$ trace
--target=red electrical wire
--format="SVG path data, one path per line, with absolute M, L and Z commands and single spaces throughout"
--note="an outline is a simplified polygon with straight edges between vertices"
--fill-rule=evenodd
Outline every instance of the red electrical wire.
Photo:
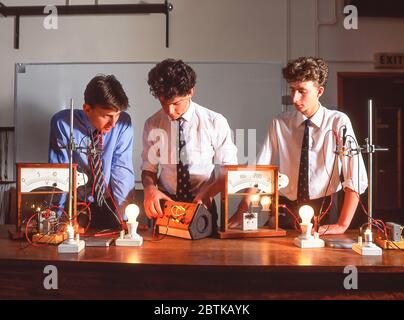
M 384 235 L 387 240 L 387 231 L 385 223 L 381 220 L 379 219 L 375 219 L 372 217 L 369 217 L 369 214 L 364 205 L 358 193 L 356 193 L 356 195 L 358 198 L 363 211 L 369 219 L 370 218 L 371 218 L 371 224 L 375 226 L 378 230 L 382 229 L 384 234 Z M 382 226 L 382 228 L 378 225 L 379 224 L 383 225 Z
M 87 202 L 78 202 L 77 205 L 84 205 L 84 208 L 81 209 L 77 215 L 77 216 L 82 212 L 86 210 L 88 210 L 88 222 L 84 230 L 81 234 L 81 235 L 85 235 L 87 232 L 90 226 L 91 222 L 91 207 L 90 209 L 91 202 L 85 203 Z
M 301 225 L 299 224 L 299 220 L 295 214 L 284 204 L 279 204 L 279 206 L 277 207 L 284 208 L 285 208 L 290 215 L 294 218 L 295 228 L 298 231 L 300 231 L 300 227 L 298 228 L 297 226 Z
M 115 231 L 111 232 L 97 233 L 93 234 L 94 237 L 100 237 L 113 236 L 118 234 L 119 236 L 120 232 L 121 231 Z
M 333 201 L 333 195 L 335 194 L 331 194 L 330 197 L 330 202 L 326 210 L 321 213 L 320 214 L 319 218 L 319 222 L 322 220 L 329 211 L 331 208 Z

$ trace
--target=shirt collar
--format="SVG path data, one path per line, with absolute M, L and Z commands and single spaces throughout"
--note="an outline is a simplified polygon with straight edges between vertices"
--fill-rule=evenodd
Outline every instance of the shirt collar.
M 190 100 L 190 104 L 188 109 L 182 116 L 182 118 L 186 120 L 186 121 L 190 121 L 191 120 L 195 110 L 195 106 L 192 100 Z
M 79 116 L 83 122 L 88 134 L 92 134 L 96 128 L 94 127 L 83 110 L 79 110 L 78 115 L 79 113 Z
M 87 134 L 90 135 L 91 135 L 97 130 L 93 124 L 92 124 L 87 116 L 83 110 L 81 110 L 82 118 L 85 126 L 87 130 Z M 101 134 L 104 136 L 107 134 L 104 132 Z
M 320 128 L 321 124 L 323 120 L 324 112 L 324 107 L 320 104 L 318 109 L 314 115 L 310 118 L 312 124 L 319 128 Z
M 311 123 L 317 127 L 320 128 L 323 119 L 324 113 L 324 107 L 320 104 L 318 109 L 314 115 L 310 118 Z M 304 114 L 300 112 L 296 112 L 296 120 L 295 124 L 297 128 L 298 127 L 304 124 L 304 121 L 308 119 Z

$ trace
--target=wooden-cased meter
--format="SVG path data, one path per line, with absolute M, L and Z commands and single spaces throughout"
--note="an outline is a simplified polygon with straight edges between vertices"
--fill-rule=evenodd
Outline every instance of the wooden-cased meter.
M 16 233 L 11 235 L 14 238 L 22 237 L 24 235 L 27 222 L 34 214 L 39 214 L 39 218 L 37 220 L 38 225 L 41 221 L 39 212 L 47 210 L 50 215 L 57 211 L 58 202 L 64 193 L 66 201 L 68 199 L 69 187 L 69 164 L 30 163 L 17 163 L 17 218 Z M 72 210 L 73 218 L 76 217 L 77 199 L 77 186 L 85 184 L 87 179 L 84 175 L 77 177 L 77 164 L 73 164 L 73 206 Z M 39 226 L 37 226 L 37 232 L 39 232 Z M 64 221 L 68 220 L 67 215 Z
M 257 166 L 240 165 L 226 165 L 224 168 L 224 190 L 221 197 L 221 229 L 218 234 L 219 238 L 265 237 L 278 236 L 286 236 L 285 230 L 280 229 L 278 223 L 278 166 L 256 165 Z M 242 214 L 243 221 L 239 227 L 229 228 L 229 218 L 236 212 L 239 205 L 243 201 L 248 202 L 248 209 Z M 257 221 L 251 220 L 252 219 L 257 219 Z

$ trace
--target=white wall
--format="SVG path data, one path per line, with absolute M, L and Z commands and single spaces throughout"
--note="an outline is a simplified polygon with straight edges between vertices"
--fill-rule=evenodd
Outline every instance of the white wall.
M 172 0 L 174 8 L 170 15 L 170 48 L 165 48 L 165 15 L 74 16 L 59 17 L 59 30 L 45 30 L 42 26 L 43 19 L 39 17 L 21 17 L 20 34 L 20 50 L 13 49 L 13 36 L 14 22 L 13 18 L 0 17 L 0 69 L 2 73 L 0 87 L 0 126 L 13 126 L 14 82 L 14 64 L 18 62 L 30 63 L 35 62 L 79 62 L 154 61 L 169 57 L 175 57 L 190 61 L 282 61 L 303 55 L 320 55 L 330 62 L 331 71 L 329 87 L 322 101 L 328 105 L 337 105 L 336 71 L 375 71 L 371 62 L 374 52 L 381 51 L 404 52 L 404 19 L 366 18 L 359 18 L 359 30 L 347 30 L 343 29 L 342 0 Z M 22 5 L 45 5 L 51 2 L 56 5 L 66 4 L 64 0 L 2 0 L 4 4 L 9 6 Z M 99 4 L 130 3 L 140 3 L 132 0 L 99 0 Z M 70 4 L 93 4 L 91 0 L 71 0 Z M 147 3 L 162 3 L 163 0 L 148 0 Z M 335 14 L 335 1 L 339 5 Z
M 19 62 L 84 62 L 149 61 L 160 60 L 167 57 L 175 57 L 190 61 L 282 61 L 285 54 L 285 0 L 170 0 L 174 7 L 170 15 L 170 48 L 165 48 L 165 16 L 160 14 L 148 15 L 104 16 L 67 16 L 59 18 L 59 30 L 45 30 L 42 26 L 42 18 L 34 17 L 21 18 L 20 35 L 20 50 L 13 49 L 13 18 L 0 18 L 0 69 L 2 73 L 0 92 L 0 126 L 13 125 L 14 63 Z M 4 0 L 4 5 L 40 5 L 39 1 L 27 1 Z M 138 1 L 122 0 L 124 1 L 100 0 L 98 4 L 127 3 L 138 3 Z M 71 1 L 71 4 L 88 4 L 90 1 Z M 164 1 L 154 0 L 147 3 L 161 3 Z M 52 1 L 56 4 L 64 4 L 64 1 Z M 44 5 L 48 1 L 41 1 Z

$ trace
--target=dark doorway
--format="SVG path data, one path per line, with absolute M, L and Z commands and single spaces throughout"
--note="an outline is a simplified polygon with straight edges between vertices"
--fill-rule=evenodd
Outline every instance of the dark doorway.
M 376 152 L 374 157 L 373 216 L 386 222 L 392 221 L 404 225 L 403 196 L 403 176 L 402 163 L 404 155 L 402 145 L 404 134 L 402 126 L 403 122 L 404 94 L 404 73 L 338 73 L 338 103 L 340 110 L 348 114 L 352 122 L 359 145 L 364 145 L 365 140 L 368 136 L 368 100 L 372 98 L 374 107 L 374 128 L 373 132 L 374 144 L 381 147 L 389 148 L 388 152 Z M 356 227 L 368 221 L 362 209 L 358 208 L 351 226 Z M 367 193 L 361 197 L 362 201 L 367 209 Z M 368 155 L 364 154 L 363 157 L 367 168 Z

